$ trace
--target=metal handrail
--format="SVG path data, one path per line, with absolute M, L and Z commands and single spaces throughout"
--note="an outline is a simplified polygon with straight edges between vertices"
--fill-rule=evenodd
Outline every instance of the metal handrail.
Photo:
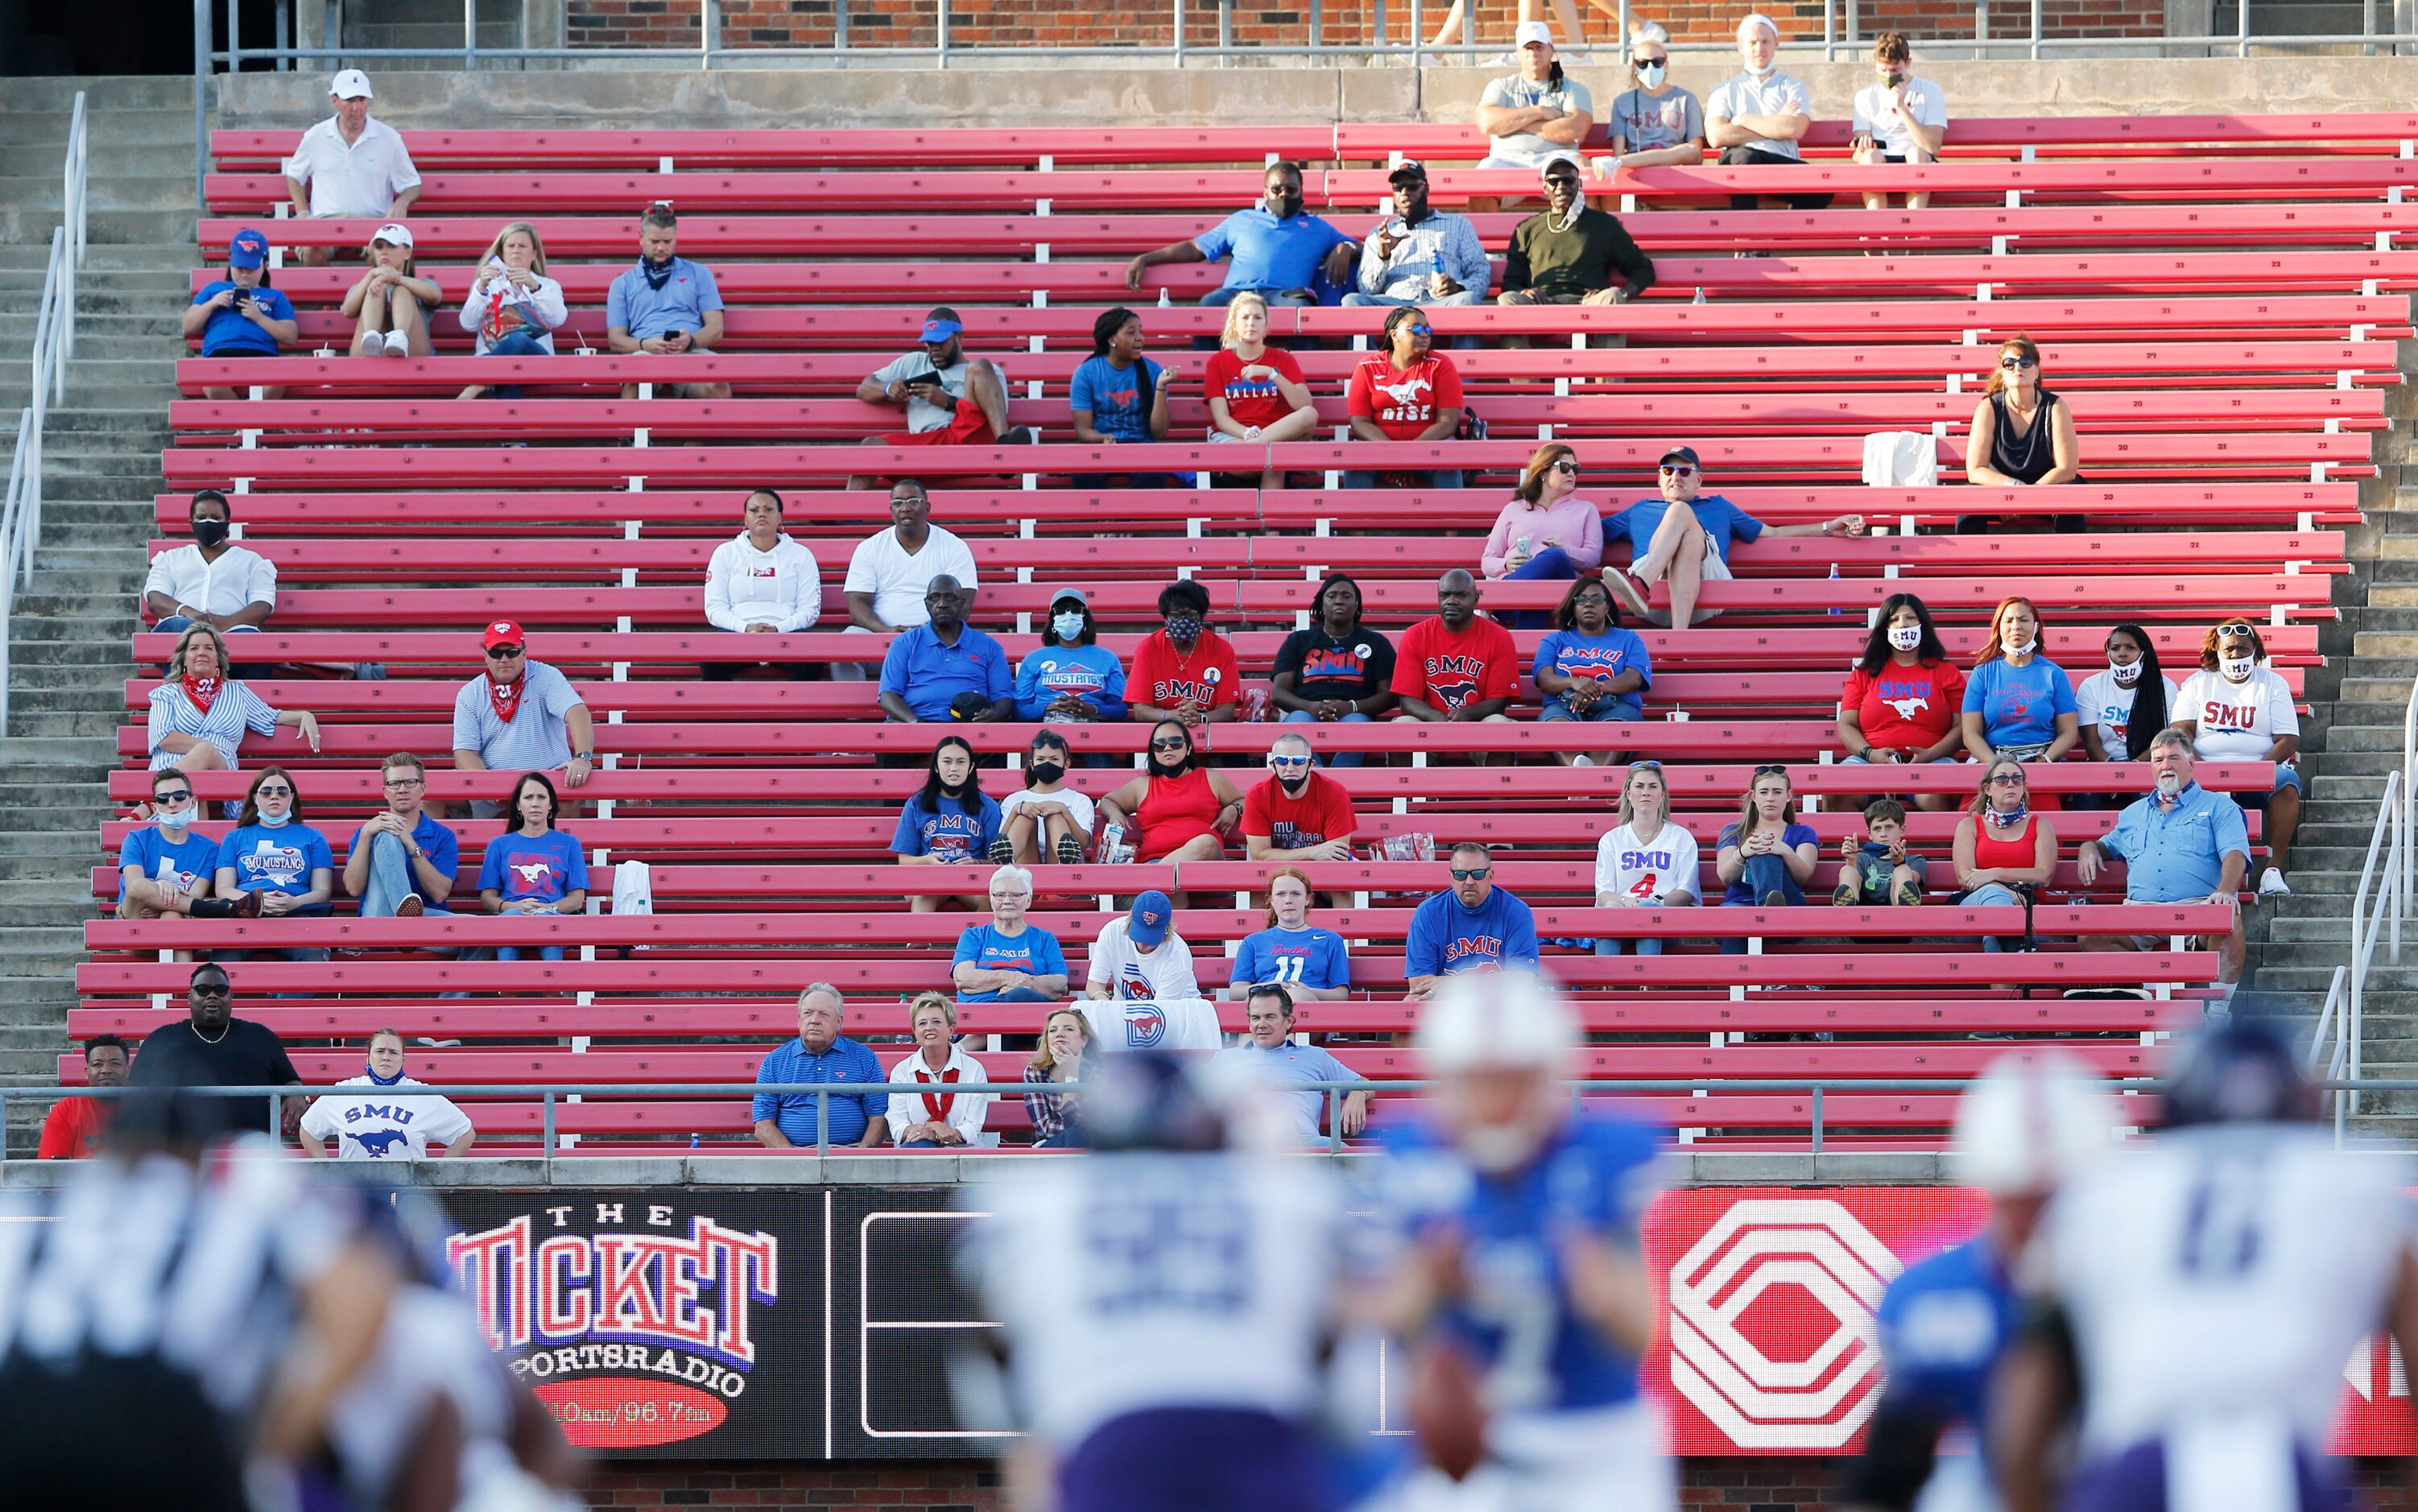
M 50 406 L 64 404 L 67 362 L 73 357 L 77 304 L 76 275 L 84 259 L 87 241 L 88 139 L 85 93 L 79 91 L 74 100 L 65 157 L 62 221 L 54 231 L 37 313 L 30 370 L 29 404 L 22 409 L 5 498 L 0 505 L 0 736 L 5 736 L 9 713 L 9 652 L 15 595 L 29 584 L 42 527 L 43 437 Z

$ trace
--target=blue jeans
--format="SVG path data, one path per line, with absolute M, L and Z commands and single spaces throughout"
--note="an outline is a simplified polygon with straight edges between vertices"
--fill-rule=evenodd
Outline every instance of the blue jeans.
M 1583 715 L 1572 710 L 1559 695 L 1546 697 L 1541 706 L 1538 722 L 1553 721 L 1605 722 L 1636 722 L 1640 715 L 1624 702 L 1615 700 L 1599 700 L 1591 711 Z
M 538 337 L 524 326 L 495 342 L 482 356 L 515 356 L 548 355 L 546 347 Z M 490 397 L 509 399 L 523 398 L 523 388 L 519 385 L 496 385 L 489 389 Z
M 1573 580 L 1580 574 L 1576 565 L 1562 547 L 1549 546 L 1534 553 L 1527 562 L 1504 573 L 1502 581 Z M 1510 629 L 1543 629 L 1549 627 L 1553 612 L 1546 610 L 1518 610 L 1511 613 L 1506 622 Z
M 992 1000 L 1003 1002 L 1054 1002 L 1064 1000 L 1065 994 L 1054 996 L 1025 987 L 1016 987 L 1000 991 Z
M 1348 469 L 1341 473 L 1341 486 L 1350 489 L 1373 489 L 1381 486 L 1381 475 L 1377 471 Z M 1458 469 L 1432 469 L 1428 472 L 1427 488 L 1458 490 L 1464 486 L 1462 471 Z M 1415 472 L 1420 469 L 1404 469 Z
M 369 842 L 370 869 L 368 878 L 360 898 L 360 914 L 365 918 L 394 918 L 404 898 L 415 894 L 407 849 L 396 836 L 386 832 L 372 836 Z M 451 911 L 422 899 L 424 915 L 446 915 Z
M 1617 956 L 1624 954 L 1627 946 L 1633 943 L 1637 955 L 1644 956 L 1658 956 L 1662 954 L 1668 941 L 1660 938 L 1645 938 L 1630 941 L 1622 938 L 1605 937 L 1595 939 L 1595 954 L 1599 956 Z
M 1994 882 L 1970 890 L 1960 901 L 1962 907 L 1998 907 L 2020 906 L 2022 899 L 2013 890 L 2004 884 Z M 1981 940 L 1982 948 L 1988 953 L 2003 953 L 2007 946 L 1999 938 L 1985 938 Z
M 1364 752 L 1337 752 L 1324 764 L 1339 769 L 1361 767 L 1364 763 Z M 1321 723 L 1315 715 L 1306 710 L 1292 710 L 1284 714 L 1282 723 Z M 1371 716 L 1355 710 L 1342 716 L 1339 723 L 1372 723 Z
M 1802 891 L 1780 855 L 1768 854 L 1744 858 L 1740 880 L 1751 891 L 1752 901 L 1743 904 L 1727 904 L 1737 907 L 1759 907 L 1765 897 L 1775 893 L 1781 894 L 1786 907 L 1803 906 L 1805 900 Z M 1747 953 L 1747 940 L 1734 938 L 1720 941 L 1721 954 L 1742 955 Z
M 566 958 L 565 947 L 559 946 L 534 948 L 536 958 L 547 961 L 561 961 Z M 495 949 L 495 959 L 501 961 L 516 961 L 524 958 L 524 947 L 499 946 Z M 444 910 L 429 910 L 435 912 Z
M 195 621 L 186 616 L 172 616 L 158 621 L 154 628 L 157 633 L 178 635 L 193 626 Z M 226 675 L 239 680 L 264 676 L 268 668 L 258 665 L 248 665 L 237 664 L 230 666 Z M 259 627 L 244 625 L 221 633 L 226 635 L 257 633 Z M 229 660 L 233 659 L 232 647 Z

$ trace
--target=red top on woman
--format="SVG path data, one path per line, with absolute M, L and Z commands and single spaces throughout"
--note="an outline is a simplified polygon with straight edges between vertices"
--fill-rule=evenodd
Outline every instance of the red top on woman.
M 1974 852 L 1975 869 L 2030 869 L 2036 863 L 2036 828 L 2040 816 L 2035 812 L 2027 815 L 2019 824 L 2010 829 L 2001 829 L 1992 824 L 1986 815 L 1976 816 L 1977 832 Z
M 1153 774 L 1135 817 L 1142 832 L 1135 849 L 1140 863 L 1159 860 L 1200 835 L 1216 833 L 1216 821 L 1222 806 L 1211 787 L 1208 770 L 1199 767 L 1174 777 Z

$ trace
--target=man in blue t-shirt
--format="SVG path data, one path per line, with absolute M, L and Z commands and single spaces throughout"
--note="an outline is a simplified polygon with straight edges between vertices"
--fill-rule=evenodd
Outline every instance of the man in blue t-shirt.
M 343 874 L 345 890 L 360 900 L 360 916 L 371 918 L 446 913 L 443 906 L 455 885 L 459 863 L 459 842 L 450 827 L 425 813 L 425 768 L 419 758 L 407 753 L 394 753 L 381 766 L 382 791 L 389 807 L 354 831 Z M 507 816 L 507 823 L 518 823 L 517 816 Z
M 963 622 L 970 595 L 953 575 L 931 578 L 925 599 L 929 622 L 898 634 L 883 661 L 879 685 L 879 704 L 893 721 L 910 723 L 960 719 L 986 722 L 1009 718 L 1015 711 L 1012 679 L 1005 651 L 995 638 Z
M 1696 608 L 1703 582 L 1732 579 L 1727 557 L 1733 541 L 1752 542 L 1767 532 L 1776 536 L 1861 536 L 1865 527 L 1861 515 L 1841 515 L 1818 523 L 1769 527 L 1721 495 L 1699 496 L 1704 478 L 1697 451 L 1682 445 L 1668 450 L 1660 460 L 1660 497 L 1639 501 L 1605 518 L 1603 533 L 1607 546 L 1617 538 L 1629 540 L 1632 558 L 1624 571 L 1605 571 L 1603 580 L 1630 613 L 1655 625 L 1684 627 L 1714 618 L 1720 611 Z M 1668 576 L 1671 609 L 1654 610 L 1648 603 L 1651 586 Z
M 836 986 L 815 982 L 799 995 L 799 1035 L 773 1049 L 760 1065 L 758 1085 L 856 1083 L 881 1085 L 886 1077 L 874 1052 L 861 1043 L 841 1036 L 845 1001 Z M 755 1137 L 768 1149 L 815 1149 L 818 1143 L 818 1094 L 813 1092 L 758 1093 L 752 1100 L 751 1116 Z M 828 1143 L 878 1147 L 887 1141 L 888 1093 L 877 1092 L 864 1094 L 828 1093 Z
M 1409 999 L 1430 998 L 1447 977 L 1470 971 L 1507 970 L 1537 971 L 1539 965 L 1539 949 L 1532 911 L 1526 904 L 1492 882 L 1491 855 L 1482 845 L 1465 842 L 1454 847 L 1448 859 L 1452 887 L 1425 900 L 1415 912 L 1409 928 L 1406 954 Z
M 180 769 L 169 768 L 152 774 L 152 820 L 129 832 L 120 851 L 121 889 L 115 912 L 120 919 L 142 919 L 210 912 L 193 906 L 206 899 L 214 882 L 219 847 L 216 841 L 190 832 L 199 810 L 190 776 Z
M 1266 169 L 1263 205 L 1236 212 L 1209 232 L 1139 255 L 1127 266 L 1127 289 L 1140 292 L 1146 269 L 1156 265 L 1231 259 L 1224 284 L 1201 298 L 1203 306 L 1222 307 L 1246 289 L 1260 293 L 1270 305 L 1311 306 L 1355 284 L 1358 245 L 1323 219 L 1304 212 L 1303 174 L 1299 164 L 1279 161 Z
M 1020 866 L 1003 865 L 993 872 L 987 890 L 993 917 L 989 923 L 967 927 L 960 935 L 951 967 L 959 1002 L 1064 1000 L 1067 997 L 1068 971 L 1060 941 L 1051 932 L 1028 925 L 1024 919 L 1033 898 L 1032 874 Z
M 201 338 L 201 355 L 206 358 L 273 357 L 298 339 L 298 321 L 286 296 L 265 283 L 268 239 L 257 229 L 244 228 L 230 240 L 228 277 L 207 283 L 193 298 L 180 323 L 184 338 Z M 226 401 L 244 397 L 235 385 L 209 385 L 204 388 L 205 397 Z M 283 388 L 263 389 L 267 400 L 282 397 Z

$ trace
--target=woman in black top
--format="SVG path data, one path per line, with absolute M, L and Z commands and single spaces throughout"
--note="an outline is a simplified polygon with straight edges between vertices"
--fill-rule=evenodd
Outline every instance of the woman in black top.
M 1324 579 L 1318 598 L 1318 618 L 1312 625 L 1290 634 L 1274 663 L 1271 698 L 1287 722 L 1368 722 L 1392 709 L 1397 696 L 1390 691 L 1395 651 L 1385 637 L 1362 624 L 1362 596 L 1354 579 L 1336 572 Z M 1361 766 L 1361 753 L 1340 752 L 1330 762 L 1337 768 Z
M 2070 407 L 2043 385 L 2040 348 L 2028 338 L 2018 336 L 2003 344 L 1984 394 L 1972 417 L 1966 462 L 1968 481 L 1980 487 L 2043 486 L 2080 481 L 2078 441 Z M 2054 528 L 2062 533 L 2079 532 L 2082 515 L 2053 515 Z M 1958 533 L 1978 533 L 1992 516 L 1970 516 L 1958 519 Z

